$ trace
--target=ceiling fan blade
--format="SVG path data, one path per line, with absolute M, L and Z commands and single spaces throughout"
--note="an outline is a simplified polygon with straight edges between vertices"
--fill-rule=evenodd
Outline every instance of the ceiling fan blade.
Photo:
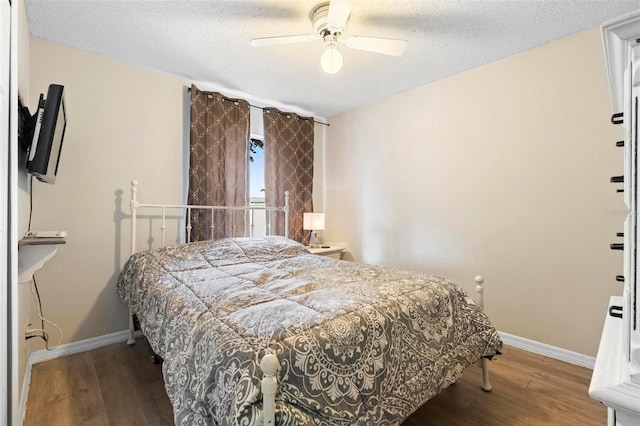
M 268 46 L 306 42 L 317 40 L 319 37 L 315 35 L 309 34 L 304 35 L 297 35 L 281 36 L 260 38 L 252 39 L 249 44 L 254 47 Z
M 329 7 L 327 22 L 328 27 L 335 29 L 337 31 L 341 31 L 345 26 L 351 10 L 353 6 L 353 0 L 331 0 Z
M 401 40 L 382 38 L 353 36 L 347 38 L 344 42 L 349 48 L 384 54 L 395 56 L 401 56 L 406 51 L 408 43 L 406 40 Z

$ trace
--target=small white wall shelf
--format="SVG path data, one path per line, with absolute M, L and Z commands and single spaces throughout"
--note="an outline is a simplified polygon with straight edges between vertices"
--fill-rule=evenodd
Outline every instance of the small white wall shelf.
M 41 268 L 49 259 L 53 257 L 56 252 L 59 245 L 66 243 L 65 238 L 51 238 L 25 237 L 18 242 L 19 249 L 18 258 L 18 283 L 24 283 L 30 281 L 37 270 Z

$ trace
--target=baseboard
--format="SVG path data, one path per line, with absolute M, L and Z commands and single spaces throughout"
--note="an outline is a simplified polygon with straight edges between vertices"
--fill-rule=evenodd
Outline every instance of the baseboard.
M 593 370 L 595 363 L 595 358 L 593 357 L 532 340 L 502 332 L 499 333 L 502 339 L 505 344 L 524 350 L 542 355 L 558 360 L 572 364 L 588 368 Z
M 63 345 L 60 346 L 52 350 L 40 350 L 30 354 L 28 362 L 31 365 L 57 358 L 95 349 L 112 344 L 123 342 L 128 340 L 128 330 L 124 330 L 122 331 L 113 333 Z M 138 332 L 134 335 L 138 337 L 142 335 Z
M 22 425 L 24 418 L 30 383 L 32 367 L 35 364 L 57 358 L 95 349 L 112 344 L 128 341 L 129 330 L 122 331 L 80 341 L 62 345 L 52 350 L 41 350 L 31 353 L 28 357 L 18 411 L 18 425 Z M 138 330 L 133 336 L 137 337 L 143 336 Z
M 30 384 L 31 374 L 31 363 L 27 362 L 24 376 L 22 389 L 20 397 L 19 405 L 18 410 L 18 419 L 17 425 L 22 425 L 24 420 L 25 411 L 29 388 Z

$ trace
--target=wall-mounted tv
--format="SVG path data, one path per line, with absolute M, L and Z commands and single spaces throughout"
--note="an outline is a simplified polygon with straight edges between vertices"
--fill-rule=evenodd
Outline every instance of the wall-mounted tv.
M 64 98 L 64 86 L 56 84 L 51 84 L 48 89 L 46 99 L 41 93 L 38 104 L 38 108 L 35 114 L 25 119 L 22 135 L 22 143 L 28 150 L 27 171 L 33 175 L 42 182 L 54 184 L 56 179 L 62 146 L 66 128 L 66 110 Z M 22 108 L 21 113 L 28 115 L 28 109 Z

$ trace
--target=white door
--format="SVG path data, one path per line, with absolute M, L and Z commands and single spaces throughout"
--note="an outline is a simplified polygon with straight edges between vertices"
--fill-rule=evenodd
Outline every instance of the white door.
M 8 388 L 11 382 L 7 376 L 12 370 L 9 365 L 9 349 L 8 330 L 13 324 L 9 320 L 8 303 L 8 298 L 10 294 L 8 274 L 7 256 L 8 236 L 8 188 L 9 183 L 8 164 L 10 140 L 9 129 L 9 99 L 10 87 L 9 82 L 10 60 L 10 4 L 8 0 L 1 0 L 0 5 L 0 140 L 0 286 L 0 417 L 0 424 L 9 424 L 9 392 Z

